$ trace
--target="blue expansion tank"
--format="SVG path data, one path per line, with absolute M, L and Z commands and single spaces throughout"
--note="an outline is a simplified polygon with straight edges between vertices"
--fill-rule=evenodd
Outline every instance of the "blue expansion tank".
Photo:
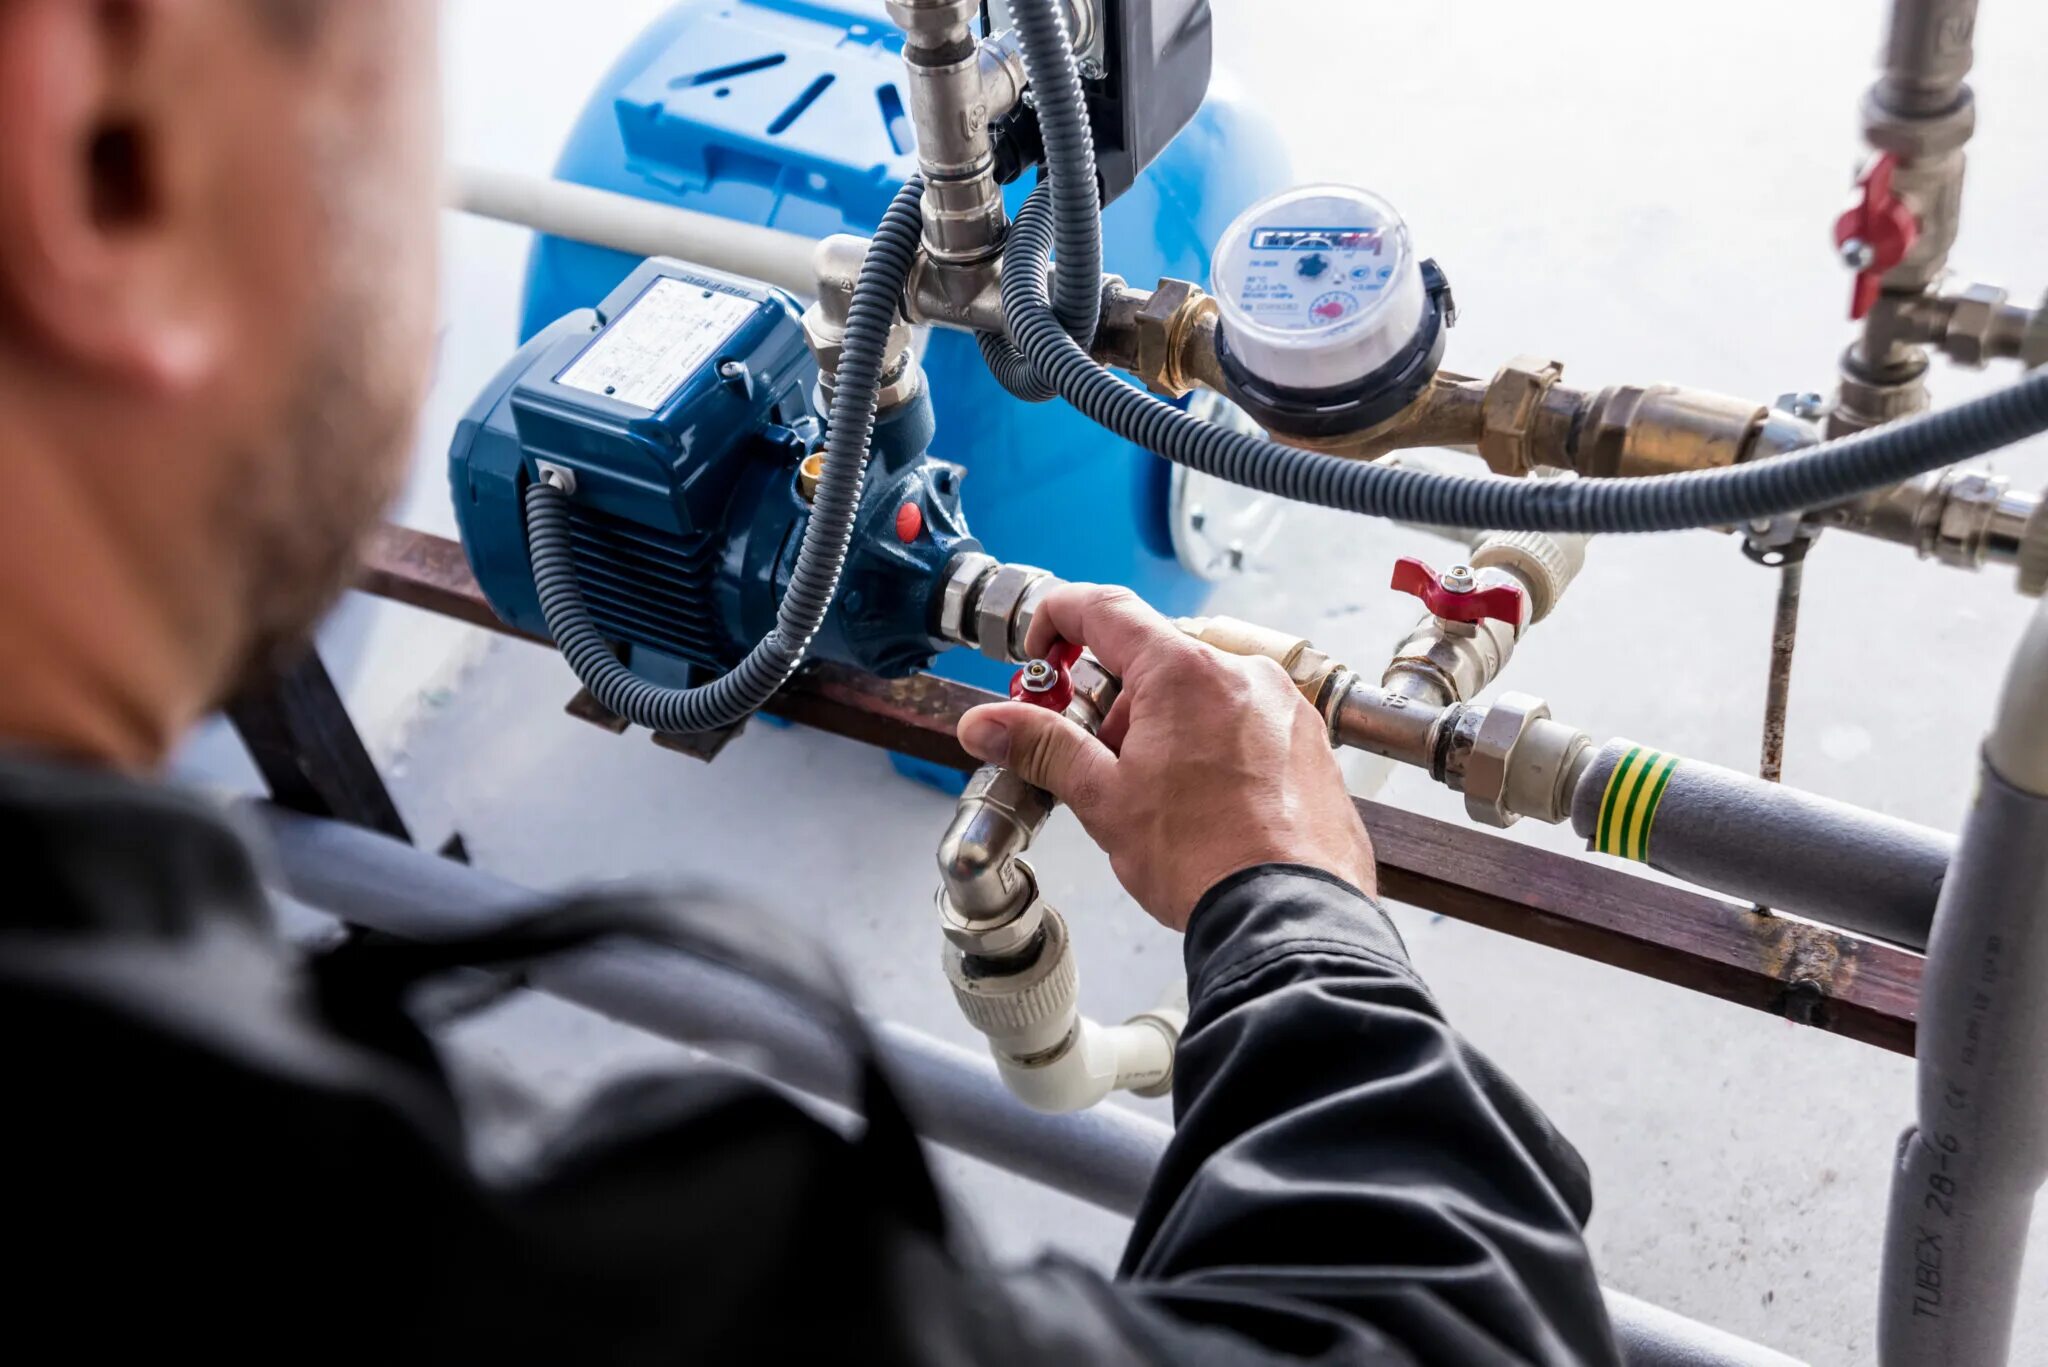
M 556 170 L 560 179 L 811 236 L 872 232 L 895 191 L 915 170 L 913 134 L 902 89 L 900 37 L 876 0 L 688 0 L 669 9 L 632 44 L 603 79 L 568 139 Z M 967 467 L 963 504 L 977 537 L 999 558 L 1041 565 L 1067 578 L 1123 583 L 1169 614 L 1198 612 L 1208 585 L 1177 560 L 1168 515 L 1170 467 L 1162 460 L 1105 432 L 1061 402 L 1029 406 L 1010 397 L 988 374 L 970 335 L 935 329 L 924 361 L 936 410 L 935 454 Z M 1211 251 L 1229 222 L 1249 204 L 1287 184 L 1287 155 L 1275 128 L 1244 104 L 1213 91 L 1195 119 L 1104 216 L 1105 268 L 1143 285 L 1165 275 L 1206 282 Z M 565 314 L 598 303 L 639 263 L 620 253 L 544 236 L 532 250 L 522 332 L 528 338 Z M 937 672 L 987 687 L 1002 688 L 1009 670 L 966 650 L 941 656 Z M 1029 187 L 1011 186 L 1013 212 Z

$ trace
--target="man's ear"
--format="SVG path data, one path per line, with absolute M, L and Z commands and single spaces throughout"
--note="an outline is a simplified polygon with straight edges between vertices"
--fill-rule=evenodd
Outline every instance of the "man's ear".
M 0 332 L 16 332 L 15 343 L 54 366 L 165 393 L 187 389 L 207 377 L 219 353 L 217 323 L 186 275 L 178 187 L 171 184 L 167 93 L 157 76 L 169 26 L 192 19 L 192 0 L 8 0 L 0 5 Z

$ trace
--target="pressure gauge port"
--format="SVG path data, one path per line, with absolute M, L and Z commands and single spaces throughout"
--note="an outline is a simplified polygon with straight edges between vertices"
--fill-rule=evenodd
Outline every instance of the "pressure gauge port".
M 1433 261 L 1417 260 L 1407 227 L 1394 208 L 1368 190 L 1320 184 L 1290 191 L 1255 204 L 1227 229 L 1215 255 L 1212 274 L 1221 317 L 1217 351 L 1233 398 L 1263 426 L 1281 435 L 1333 436 L 1373 427 L 1406 407 L 1427 385 L 1441 360 L 1446 330 L 1455 316 L 1448 283 Z

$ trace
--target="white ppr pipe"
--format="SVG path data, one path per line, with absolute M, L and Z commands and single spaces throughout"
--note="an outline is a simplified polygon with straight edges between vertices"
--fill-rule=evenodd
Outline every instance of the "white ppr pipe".
M 453 167 L 449 174 L 448 205 L 456 210 L 627 253 L 636 257 L 667 256 L 771 283 L 807 298 L 818 289 L 812 259 L 816 243 L 808 237 L 549 178 L 478 167 Z
M 1041 949 L 1029 963 L 1010 972 L 990 973 L 955 945 L 947 945 L 942 961 L 964 1018 L 987 1038 L 1001 1077 L 1014 1095 L 1036 1111 L 1062 1113 L 1088 1109 L 1118 1089 L 1148 1096 L 1164 1095 L 1171 1089 L 1175 1050 L 1187 1018 L 1186 986 L 1175 983 L 1160 1004 L 1120 1025 L 1105 1026 L 1080 1014 L 1078 971 L 1072 941 L 1057 910 L 1039 904 Z
M 1105 1026 L 1089 1018 L 1076 1016 L 1072 1043 L 1044 1063 L 1023 1064 L 1001 1053 L 995 1054 L 999 1074 L 1014 1096 L 1032 1109 L 1053 1114 L 1092 1108 L 1116 1090 L 1129 1090 L 1142 1095 L 1155 1095 L 1170 1085 L 1178 1030 L 1157 1016 L 1148 1014 L 1117 1026 Z

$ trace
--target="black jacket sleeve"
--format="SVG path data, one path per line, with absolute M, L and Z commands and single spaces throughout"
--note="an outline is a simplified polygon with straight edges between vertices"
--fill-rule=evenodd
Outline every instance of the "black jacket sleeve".
M 1177 1132 L 1137 1221 L 1122 1272 L 1134 1290 L 1178 1319 L 1238 1330 L 1271 1346 L 1324 1354 L 1349 1341 L 1367 1356 L 1394 1345 L 1421 1363 L 1614 1363 L 1618 1356 L 1580 1230 L 1591 1209 L 1588 1174 L 1577 1154 L 1524 1096 L 1448 1026 L 1381 909 L 1351 886 L 1312 869 L 1270 866 L 1239 873 L 1209 892 L 1193 916 L 1185 946 L 1192 1014 L 1177 1057 Z
M 150 936 L 0 934 L 0 1036 L 26 1042 L 12 1077 L 0 1190 L 16 1243 L 38 1253 L 11 1281 L 16 1336 L 29 1343 L 60 1333 L 118 1359 L 189 1345 L 215 1360 L 587 1362 L 856 1362 L 1068 1367 L 1101 1364 L 1612 1362 L 1614 1355 L 1578 1228 L 1586 1208 L 1584 1171 L 1542 1118 L 1444 1025 L 1378 910 L 1356 893 L 1311 872 L 1265 869 L 1230 881 L 1205 900 L 1187 944 L 1195 1007 L 1178 1066 L 1181 1124 L 1138 1222 L 1123 1284 L 1060 1257 L 1007 1273 L 985 1266 L 963 1232 L 934 1227 L 904 1171 L 751 1081 L 704 1071 L 618 1084 L 601 1096 L 520 1181 L 480 1181 L 464 1156 L 461 1117 L 427 1045 L 404 1020 L 337 1006 L 251 925 Z

